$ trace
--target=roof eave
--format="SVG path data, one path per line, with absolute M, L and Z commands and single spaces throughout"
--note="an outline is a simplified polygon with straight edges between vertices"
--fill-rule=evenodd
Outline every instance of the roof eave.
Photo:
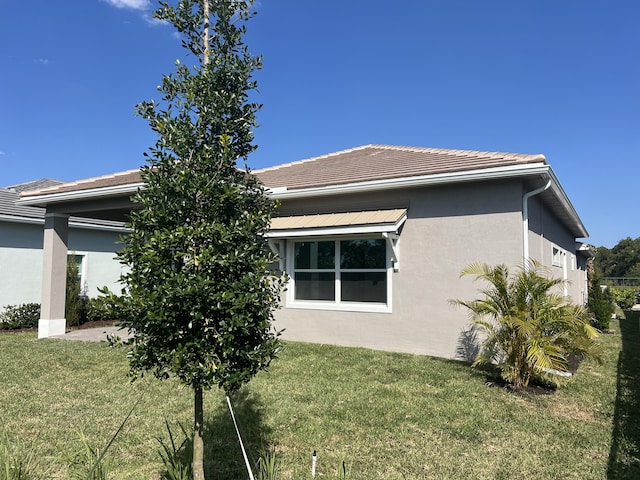
M 44 194 L 23 197 L 16 201 L 17 205 L 45 207 L 49 204 L 88 200 L 92 199 L 135 194 L 139 189 L 144 187 L 144 182 L 137 182 L 137 183 L 90 189 L 56 193 Z
M 484 180 L 511 178 L 527 175 L 546 174 L 550 167 L 544 163 L 531 163 L 531 164 L 489 168 L 409 177 L 402 177 L 344 184 L 304 188 L 289 190 L 285 187 L 277 187 L 269 190 L 273 197 L 280 200 L 366 192 L 391 189 L 466 182 Z
M 89 230 L 110 231 L 112 232 L 125 233 L 132 231 L 124 225 L 119 226 L 117 225 L 105 225 L 88 222 L 79 222 L 72 219 L 69 222 L 69 227 L 73 228 Z M 0 221 L 12 223 L 28 224 L 33 225 L 44 225 L 45 221 L 44 218 L 26 217 L 22 216 L 0 215 Z
M 317 197 L 342 194 L 351 194 L 392 189 L 462 183 L 467 182 L 538 176 L 552 181 L 552 191 L 561 204 L 571 221 L 570 227 L 577 238 L 588 237 L 588 233 L 551 167 L 546 162 L 536 162 L 522 165 L 514 165 L 506 166 L 410 177 L 403 177 L 363 182 L 288 190 L 286 187 L 277 187 L 269 190 L 272 196 L 280 200 L 284 200 Z

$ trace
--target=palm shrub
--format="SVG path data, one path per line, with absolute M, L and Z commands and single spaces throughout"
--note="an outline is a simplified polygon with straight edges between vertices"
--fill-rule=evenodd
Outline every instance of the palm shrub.
M 596 339 L 599 333 L 590 323 L 590 316 L 585 308 L 572 304 L 558 293 L 562 280 L 547 277 L 538 263 L 532 261 L 520 267 L 512 275 L 506 265 L 491 266 L 484 263 L 475 263 L 465 268 L 460 276 L 471 275 L 487 283 L 487 287 L 480 290 L 481 297 L 471 301 L 454 300 L 453 304 L 466 307 L 470 312 L 471 320 L 485 335 L 480 352 L 475 359 L 474 365 L 496 363 L 503 379 L 508 382 L 516 389 L 526 387 L 533 378 L 559 385 L 563 373 L 567 373 L 569 356 L 573 354 L 582 357 L 592 356 L 599 359 Z

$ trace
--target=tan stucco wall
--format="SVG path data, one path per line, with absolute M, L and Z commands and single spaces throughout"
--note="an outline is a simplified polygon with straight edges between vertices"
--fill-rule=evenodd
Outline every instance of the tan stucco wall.
M 276 315 L 278 328 L 285 328 L 284 338 L 314 342 L 361 346 L 384 350 L 402 351 L 451 358 L 455 357 L 463 331 L 468 327 L 467 312 L 450 307 L 450 299 L 471 299 L 476 297 L 476 287 L 469 278 L 460 279 L 459 274 L 464 267 L 473 262 L 504 263 L 512 265 L 521 262 L 522 248 L 521 185 L 515 182 L 468 184 L 445 188 L 427 188 L 369 196 L 363 195 L 342 199 L 341 207 L 347 210 L 366 207 L 377 208 L 387 205 L 408 207 L 408 217 L 400 238 L 400 270 L 392 274 L 393 290 L 393 312 L 381 314 L 282 308 Z M 314 203 L 306 202 L 302 209 L 313 210 L 331 209 L 336 207 L 321 199 Z M 284 205 L 282 211 L 289 213 L 300 213 L 301 202 L 294 205 Z
M 530 201 L 529 209 L 530 215 L 529 227 L 530 256 L 544 265 L 548 268 L 551 276 L 561 279 L 566 279 L 566 290 L 564 286 L 560 291 L 567 294 L 575 304 L 584 304 L 587 298 L 586 271 L 584 260 L 577 257 L 576 252 L 575 238 L 560 221 L 557 217 L 550 212 L 535 196 Z M 555 246 L 567 254 L 565 258 L 566 266 L 553 265 L 553 250 Z

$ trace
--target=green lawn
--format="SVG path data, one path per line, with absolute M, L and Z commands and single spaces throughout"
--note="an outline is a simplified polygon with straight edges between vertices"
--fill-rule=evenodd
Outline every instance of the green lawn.
M 514 478 L 575 479 L 640 479 L 640 338 L 637 321 L 612 322 L 615 333 L 602 336 L 605 364 L 584 362 L 571 383 L 550 396 L 519 393 L 485 385 L 485 372 L 470 369 L 466 364 L 427 357 L 321 345 L 288 343 L 269 373 L 262 373 L 232 399 L 252 458 L 260 448 L 275 448 L 282 478 L 310 479 L 311 452 L 318 451 L 318 478 L 338 479 L 338 466 L 345 460 L 349 479 L 510 479 Z M 161 382 L 149 377 L 130 383 L 125 349 L 63 340 L 37 340 L 33 334 L 1 334 L 0 339 L 0 365 L 2 369 L 0 397 L 0 429 L 40 458 L 38 478 L 69 478 L 73 472 L 69 467 L 82 449 L 81 433 L 95 446 L 101 447 L 109 440 L 142 392 L 146 394 L 107 455 L 114 479 L 159 479 L 162 464 L 158 456 L 158 437 L 167 438 L 163 421 L 190 423 L 191 392 L 173 381 Z M 209 478 L 235 480 L 247 477 L 223 396 L 211 391 L 205 397 L 207 432 Z

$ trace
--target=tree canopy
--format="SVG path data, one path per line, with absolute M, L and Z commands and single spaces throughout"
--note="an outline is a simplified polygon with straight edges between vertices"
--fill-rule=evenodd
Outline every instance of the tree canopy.
M 640 277 L 640 237 L 634 239 L 628 237 L 619 241 L 612 249 L 602 246 L 597 248 L 597 254 L 594 263 L 600 274 L 604 277 Z

